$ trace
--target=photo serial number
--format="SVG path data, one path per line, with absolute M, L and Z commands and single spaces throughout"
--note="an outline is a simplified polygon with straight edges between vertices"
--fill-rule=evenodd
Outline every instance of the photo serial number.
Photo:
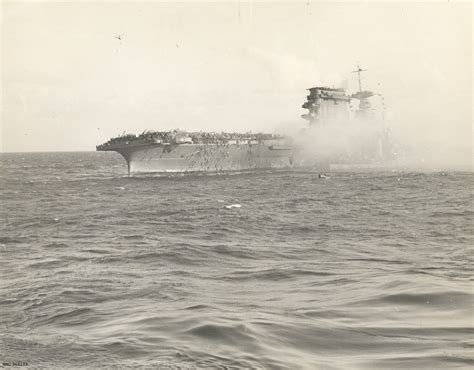
M 24 361 L 14 361 L 10 362 L 2 362 L 2 365 L 5 367 L 13 367 L 28 366 L 28 362 Z

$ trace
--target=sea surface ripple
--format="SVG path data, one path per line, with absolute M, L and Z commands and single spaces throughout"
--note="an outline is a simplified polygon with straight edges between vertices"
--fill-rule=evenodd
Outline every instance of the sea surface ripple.
M 70 153 L 0 154 L 0 328 L 0 362 L 25 361 L 32 367 L 81 368 L 114 367 L 304 369 L 473 368 L 473 292 L 473 174 L 464 172 L 415 172 L 332 173 L 330 179 L 321 179 L 312 171 L 194 176 L 127 177 L 124 162 L 116 153 Z

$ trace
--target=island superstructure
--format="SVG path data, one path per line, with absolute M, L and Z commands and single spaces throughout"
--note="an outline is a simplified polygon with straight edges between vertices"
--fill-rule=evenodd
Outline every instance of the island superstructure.
M 358 74 L 358 91 L 351 95 L 347 95 L 345 89 L 340 88 L 320 87 L 315 87 L 308 89 L 310 93 L 307 97 L 307 101 L 301 106 L 309 112 L 301 116 L 308 121 L 309 126 L 321 124 L 335 124 L 344 123 L 349 124 L 354 121 L 354 118 L 359 121 L 364 120 L 374 120 L 372 116 L 372 107 L 369 99 L 375 95 L 372 91 L 363 90 L 362 85 L 361 72 L 368 71 L 361 69 L 358 64 L 357 70 L 352 72 Z M 352 108 L 351 104 L 353 99 L 359 100 L 358 108 L 355 111 L 355 117 L 351 116 L 350 112 Z
M 385 126 L 385 109 L 383 96 L 368 90 L 363 90 L 361 73 L 367 71 L 359 66 L 353 73 L 357 73 L 358 90 L 352 94 L 347 94 L 345 89 L 320 86 L 308 89 L 309 94 L 305 103 L 301 107 L 309 111 L 301 116 L 309 122 L 305 134 L 311 137 L 329 132 L 334 136 L 328 140 L 335 142 L 340 141 L 341 145 L 336 145 L 338 151 L 329 153 L 323 153 L 316 151 L 321 156 L 317 160 L 327 162 L 333 168 L 371 167 L 382 165 L 393 158 L 394 153 L 393 142 L 390 129 Z M 377 115 L 371 103 L 371 97 L 379 97 L 381 102 L 380 110 L 381 116 Z M 334 137 L 337 133 L 341 137 Z

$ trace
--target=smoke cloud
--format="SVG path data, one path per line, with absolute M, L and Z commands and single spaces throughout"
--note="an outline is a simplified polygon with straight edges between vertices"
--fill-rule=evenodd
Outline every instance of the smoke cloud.
M 349 165 L 351 169 L 374 168 L 385 170 L 410 170 L 433 171 L 450 170 L 473 171 L 472 139 L 470 135 L 463 140 L 455 137 L 443 136 L 438 132 L 421 131 L 416 129 L 407 130 L 402 126 L 388 126 L 384 129 L 380 123 L 351 121 L 350 122 L 311 126 L 292 134 L 296 146 L 300 148 L 300 154 L 304 163 L 310 165 L 325 163 L 336 165 Z

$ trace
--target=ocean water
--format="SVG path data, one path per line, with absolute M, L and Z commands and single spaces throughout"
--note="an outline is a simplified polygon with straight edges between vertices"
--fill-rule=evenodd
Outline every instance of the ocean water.
M 174 369 L 228 368 L 297 369 L 468 368 L 474 366 L 473 293 L 473 173 L 456 172 L 415 173 L 411 172 L 331 173 L 329 179 L 321 179 L 312 171 L 194 176 L 126 177 L 126 163 L 115 153 L 76 153 L 1 154 L 0 159 L 0 361 L 6 365 L 21 361 L 32 367 L 61 368 L 136 367 Z M 235 203 L 242 207 L 225 208 Z

